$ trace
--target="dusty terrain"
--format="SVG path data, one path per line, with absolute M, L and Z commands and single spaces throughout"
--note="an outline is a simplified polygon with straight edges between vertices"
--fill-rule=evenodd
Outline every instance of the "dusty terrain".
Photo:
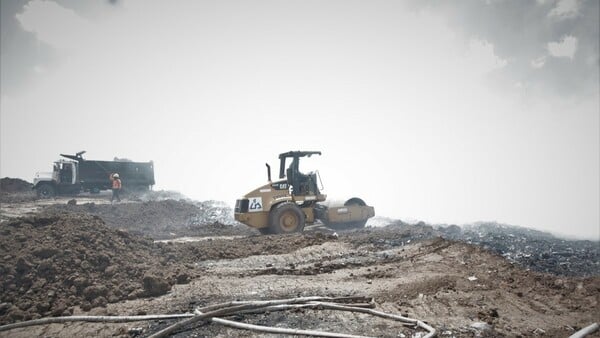
M 541 253 L 531 265 L 511 258 L 524 254 L 519 250 L 496 252 L 486 236 L 475 245 L 459 239 L 454 228 L 440 229 L 423 224 L 416 225 L 394 222 L 386 226 L 361 230 L 335 232 L 321 226 L 308 227 L 306 233 L 287 236 L 264 236 L 231 220 L 230 209 L 220 203 L 165 199 L 169 194 L 157 193 L 149 197 L 132 196 L 119 204 L 111 205 L 105 196 L 82 196 L 39 201 L 25 191 L 10 192 L 0 192 L 0 325 L 36 318 L 76 314 L 123 315 L 191 312 L 195 307 L 235 300 L 256 300 L 308 296 L 333 296 L 362 295 L 373 297 L 379 310 L 405 315 L 425 321 L 437 329 L 439 337 L 567 336 L 579 328 L 600 320 L 600 277 L 597 272 L 598 242 L 579 243 L 572 249 L 578 262 L 571 277 L 564 266 L 552 270 L 552 262 L 561 263 L 550 252 L 547 260 Z M 389 321 L 358 314 L 331 311 L 298 310 L 287 312 L 236 316 L 236 320 L 255 324 L 376 336 L 421 336 L 424 332 Z M 0 337 L 147 336 L 169 325 L 173 320 L 111 324 L 89 323 L 51 324 L 0 332 Z M 256 336 L 256 333 L 231 329 L 214 324 L 203 324 L 175 336 Z M 530 271 L 539 266 L 554 273 Z

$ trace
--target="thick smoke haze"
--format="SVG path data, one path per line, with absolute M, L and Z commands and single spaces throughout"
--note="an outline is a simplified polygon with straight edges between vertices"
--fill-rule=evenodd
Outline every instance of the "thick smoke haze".
M 59 154 L 86 150 L 88 159 L 129 158 L 138 161 L 155 161 L 156 189 L 177 190 L 193 198 L 222 200 L 232 204 L 235 199 L 266 181 L 265 161 L 277 168 L 277 154 L 291 150 L 320 150 L 324 153 L 301 164 L 303 170 L 319 169 L 327 195 L 335 199 L 362 197 L 382 216 L 452 224 L 493 221 L 531 227 L 569 236 L 600 239 L 600 194 L 599 1 L 335 1 L 112 1 L 1 1 L 0 175 L 32 180 L 35 171 L 49 171 Z

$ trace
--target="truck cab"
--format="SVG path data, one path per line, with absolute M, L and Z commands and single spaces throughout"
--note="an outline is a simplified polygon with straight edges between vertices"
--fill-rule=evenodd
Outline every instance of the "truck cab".
M 33 189 L 35 189 L 39 197 L 47 198 L 52 197 L 59 192 L 77 192 L 80 188 L 77 182 L 77 162 L 68 160 L 61 160 L 63 159 L 54 162 L 53 168 L 52 172 L 37 172 L 33 181 Z

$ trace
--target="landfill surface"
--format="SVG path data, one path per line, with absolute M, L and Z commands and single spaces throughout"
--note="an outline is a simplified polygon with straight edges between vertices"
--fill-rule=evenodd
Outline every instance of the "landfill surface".
M 192 201 L 176 193 L 163 191 L 126 196 L 121 203 L 111 204 L 109 195 L 84 195 L 42 200 L 36 198 L 27 182 L 5 178 L 0 181 L 0 325 L 47 317 L 75 315 L 128 315 L 190 313 L 197 307 L 237 300 L 264 300 L 306 296 L 340 296 L 359 295 L 373 298 L 377 310 L 422 320 L 436 329 L 439 337 L 501 337 L 566 336 L 600 319 L 600 244 L 596 241 L 566 240 L 536 230 L 493 223 L 480 223 L 462 227 L 406 223 L 399 220 L 373 220 L 363 229 L 342 231 L 329 229 L 322 225 L 309 226 L 300 234 L 263 236 L 256 231 L 234 221 L 232 211 L 225 203 L 213 201 Z M 384 337 L 423 337 L 425 331 L 393 321 L 356 313 L 327 310 L 298 309 L 293 311 L 235 315 L 236 321 L 260 325 Z M 0 332 L 0 337 L 148 336 L 176 322 L 172 320 L 122 323 L 69 323 L 40 325 Z M 203 322 L 174 335 L 180 337 L 266 336 L 255 332 Z

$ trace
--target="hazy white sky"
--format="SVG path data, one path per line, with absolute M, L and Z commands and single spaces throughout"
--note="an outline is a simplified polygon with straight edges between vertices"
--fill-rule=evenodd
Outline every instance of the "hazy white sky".
M 323 156 L 308 160 L 304 169 L 319 169 L 327 194 L 333 198 L 362 197 L 382 216 L 456 224 L 492 220 L 581 237 L 600 239 L 600 193 L 599 2 L 594 0 L 473 1 L 155 1 L 139 0 L 109 1 L 1 1 L 0 176 L 18 177 L 31 181 L 36 171 L 48 171 L 59 154 L 86 150 L 89 159 L 111 159 L 116 156 L 155 162 L 156 188 L 177 190 L 193 198 L 222 200 L 231 204 L 241 195 L 266 182 L 265 161 L 277 168 L 277 154 L 291 150 L 322 150 Z

